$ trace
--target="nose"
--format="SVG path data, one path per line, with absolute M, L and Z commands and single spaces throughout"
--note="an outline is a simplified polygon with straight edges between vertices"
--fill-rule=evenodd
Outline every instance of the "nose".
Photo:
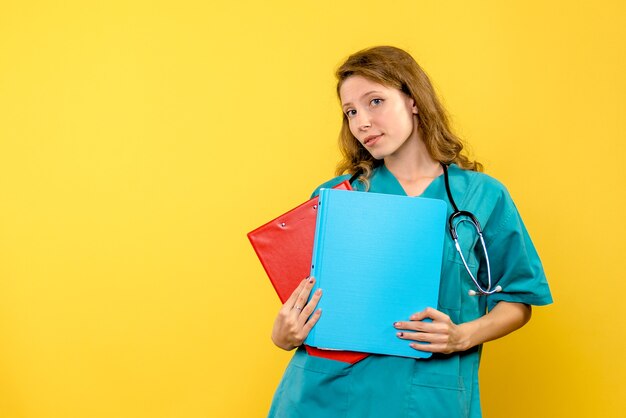
M 358 129 L 364 131 L 370 128 L 371 127 L 371 123 L 370 118 L 367 112 L 362 111 L 357 114 L 355 122 Z

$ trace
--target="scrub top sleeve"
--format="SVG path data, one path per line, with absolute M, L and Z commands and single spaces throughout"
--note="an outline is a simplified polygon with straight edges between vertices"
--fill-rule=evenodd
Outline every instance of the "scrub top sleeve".
M 544 305 L 552 303 L 552 298 L 545 274 L 539 257 L 519 213 L 506 189 L 503 189 L 501 197 L 493 212 L 493 231 L 489 232 L 485 229 L 486 244 L 491 268 L 492 288 L 499 284 L 503 291 L 487 296 L 488 309 L 491 310 L 500 301 L 514 302 L 532 305 Z

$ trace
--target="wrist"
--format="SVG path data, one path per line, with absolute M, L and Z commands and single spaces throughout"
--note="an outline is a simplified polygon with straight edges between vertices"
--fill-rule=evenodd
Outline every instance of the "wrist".
M 459 325 L 460 334 L 459 345 L 459 351 L 465 351 L 479 344 L 476 340 L 476 337 L 478 325 L 475 321 L 464 323 Z
M 272 341 L 277 347 L 282 349 L 286 351 L 290 351 L 297 347 L 293 345 L 286 341 L 281 341 L 278 339 L 273 335 L 272 336 Z

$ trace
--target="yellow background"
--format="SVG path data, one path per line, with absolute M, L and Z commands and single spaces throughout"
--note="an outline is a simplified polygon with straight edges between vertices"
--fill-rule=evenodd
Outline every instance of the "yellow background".
M 0 1 L 0 418 L 132 418 L 263 417 L 290 354 L 273 347 L 268 336 L 279 303 L 244 234 L 307 198 L 313 187 L 331 177 L 338 155 L 335 142 L 341 118 L 334 92 L 333 70 L 349 53 L 371 45 L 390 44 L 408 49 L 430 74 L 452 116 L 457 131 L 471 144 L 472 154 L 510 189 L 541 255 L 557 303 L 535 311 L 532 323 L 514 335 L 486 345 L 481 372 L 485 417 L 622 417 L 626 415 L 624 311 L 626 295 L 623 209 L 626 204 L 626 7 L 622 1 L 377 1 L 345 2 L 239 1 Z

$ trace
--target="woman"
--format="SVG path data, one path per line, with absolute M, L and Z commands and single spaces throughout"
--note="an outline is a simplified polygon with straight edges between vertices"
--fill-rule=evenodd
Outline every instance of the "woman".
M 434 198 L 447 201 L 450 216 L 455 209 L 451 199 L 463 210 L 473 213 L 481 225 L 490 263 L 488 270 L 481 243 L 469 222 L 462 221 L 457 228 L 465 260 L 459 255 L 450 236 L 446 236 L 438 306 L 416 313 L 409 318 L 398 318 L 396 338 L 403 339 L 415 349 L 434 353 L 430 360 L 372 355 L 354 364 L 309 356 L 300 346 L 321 315 L 315 308 L 322 294 L 319 290 L 308 300 L 315 279 L 305 279 L 279 311 L 271 337 L 277 346 L 289 350 L 299 347 L 290 363 L 276 392 L 269 416 L 277 417 L 481 417 L 478 371 L 482 343 L 507 335 L 527 323 L 531 316 L 531 305 L 544 305 L 552 302 L 548 285 L 538 256 L 512 200 L 502 184 L 481 172 L 481 164 L 462 155 L 463 144 L 451 131 L 445 112 L 427 76 L 407 52 L 393 47 L 375 47 L 353 54 L 337 71 L 337 91 L 344 114 L 340 142 L 343 158 L 336 171 L 341 175 L 318 187 L 330 187 L 352 176 L 357 178 L 352 187 L 362 191 Z M 481 287 L 477 288 L 470 272 Z

